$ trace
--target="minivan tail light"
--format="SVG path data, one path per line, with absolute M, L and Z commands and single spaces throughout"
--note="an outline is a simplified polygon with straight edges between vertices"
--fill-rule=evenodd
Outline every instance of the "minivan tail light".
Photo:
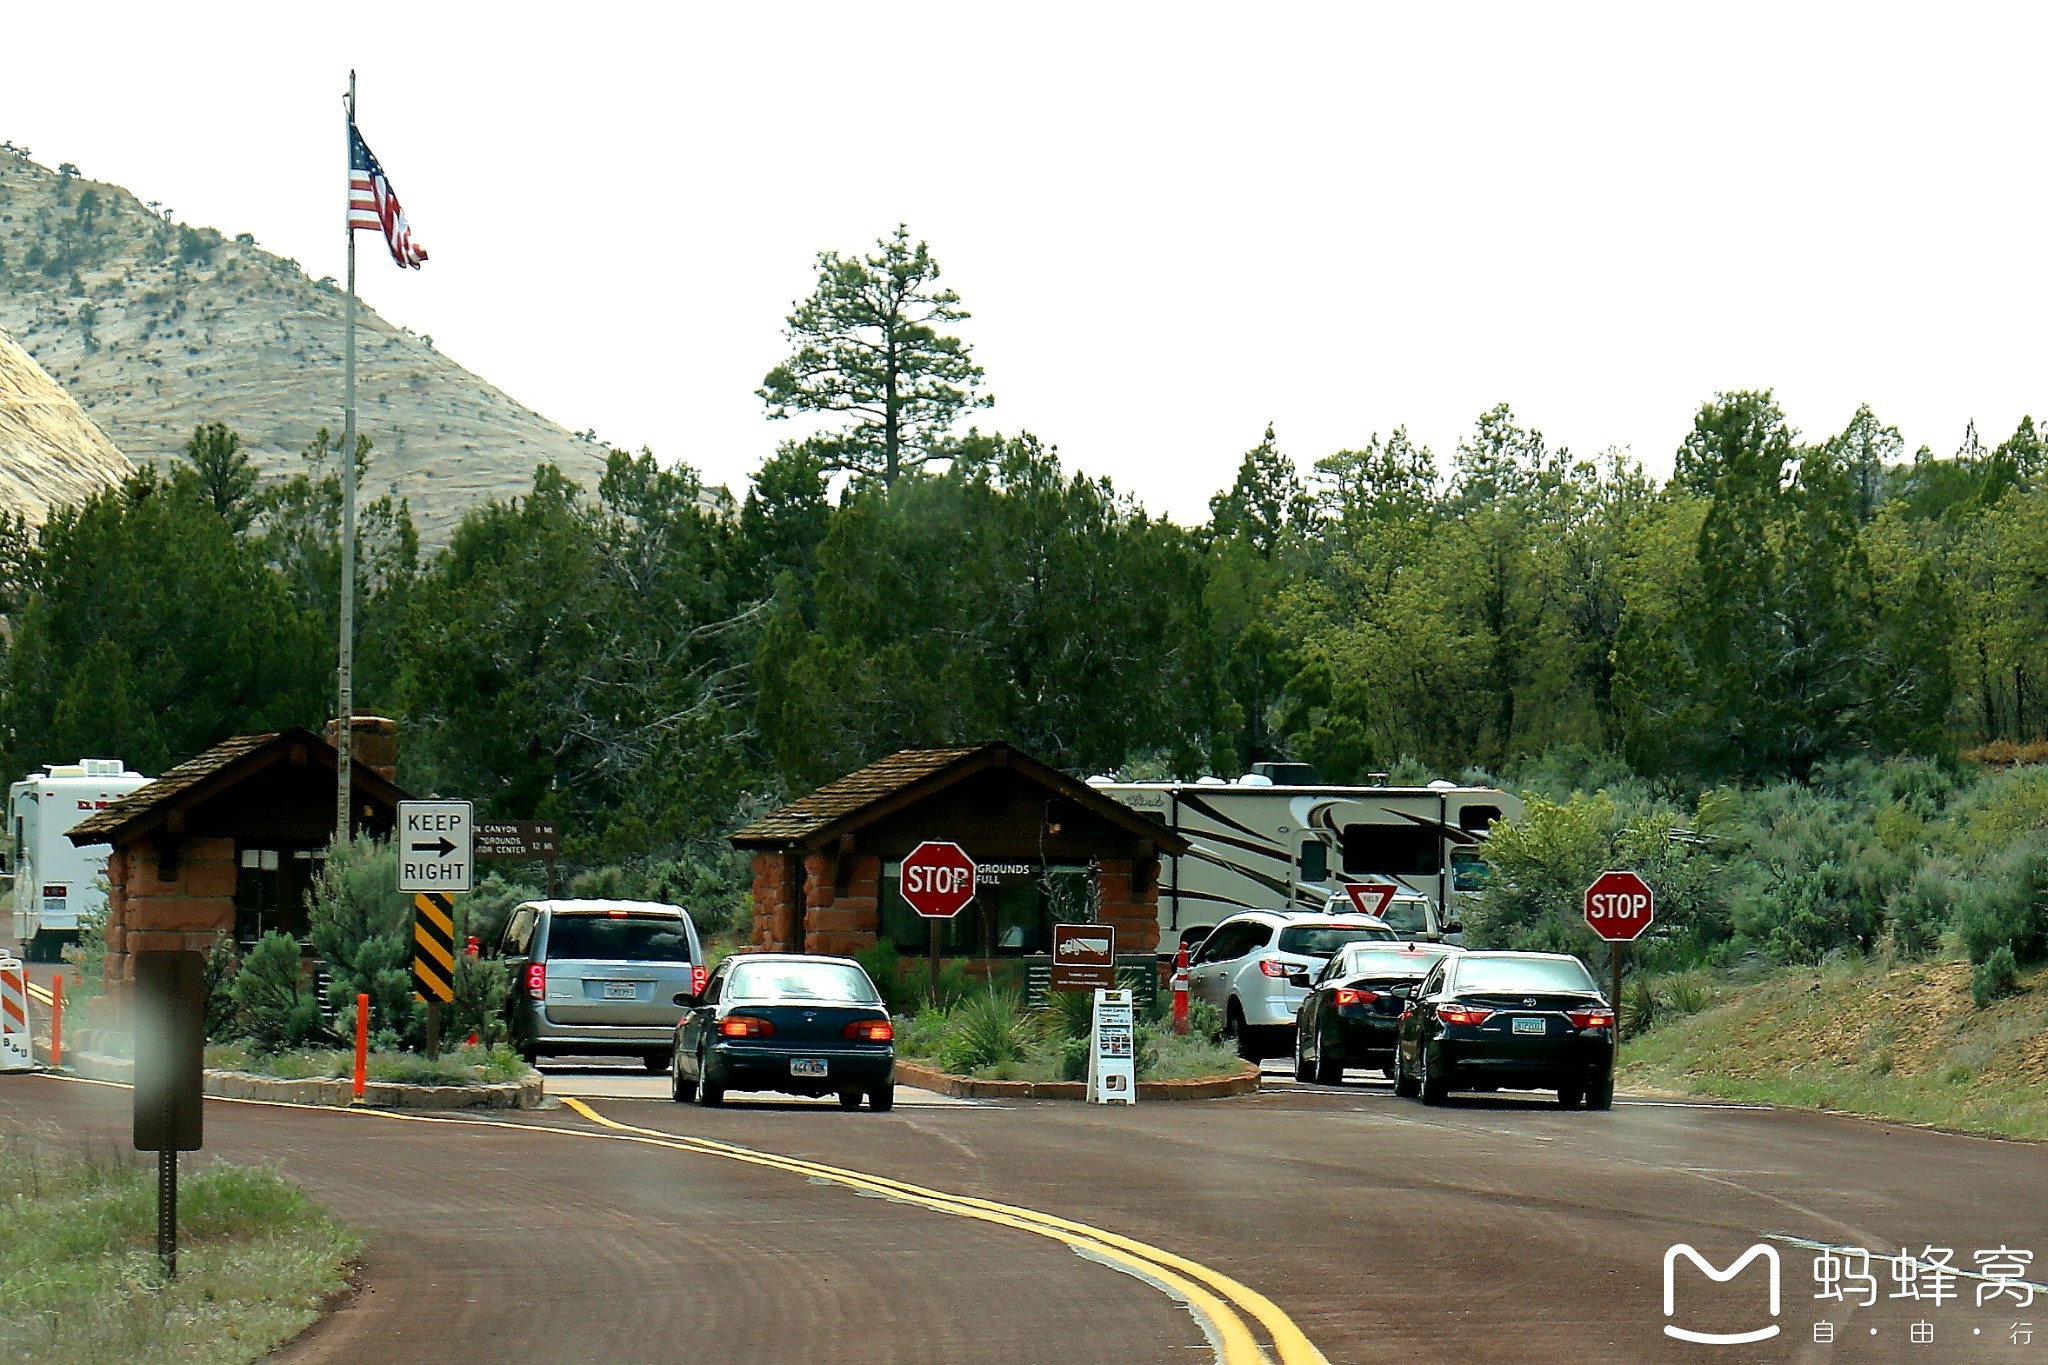
M 1613 1027 L 1615 1020 L 1614 1010 L 1605 1008 L 1595 1008 L 1568 1012 L 1567 1016 L 1575 1027 L 1584 1030 L 1600 1029 Z
M 691 983 L 690 990 L 693 995 L 702 996 L 708 984 L 708 969 L 701 964 L 693 964 L 691 971 Z
M 525 987 L 530 997 L 536 1000 L 544 999 L 546 991 L 546 967 L 543 962 L 528 963 L 525 974 Z
M 1494 1011 L 1487 1009 L 1447 1004 L 1437 1006 L 1438 1016 L 1444 1023 L 1465 1026 L 1477 1026 L 1489 1019 Z
M 844 1036 L 854 1040 L 872 1042 L 891 1042 L 894 1035 L 893 1024 L 889 1019 L 867 1019 L 854 1021 L 846 1025 L 843 1031 Z
M 1334 993 L 1334 1004 L 1339 1007 L 1358 1006 L 1374 1003 L 1380 998 L 1378 992 L 1365 989 L 1341 988 Z
M 772 1022 L 762 1017 L 736 1014 L 728 1016 L 720 1022 L 718 1032 L 725 1037 L 765 1037 L 774 1035 L 776 1031 Z
M 1289 962 L 1273 959 L 1265 959 L 1260 961 L 1260 969 L 1263 975 L 1274 978 L 1285 978 L 1297 973 L 1306 972 L 1310 964 Z

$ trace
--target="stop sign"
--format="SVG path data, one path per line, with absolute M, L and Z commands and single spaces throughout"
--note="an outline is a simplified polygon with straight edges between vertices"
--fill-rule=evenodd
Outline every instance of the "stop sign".
M 1634 871 L 1606 871 L 1587 889 L 1584 899 L 1584 914 L 1587 923 L 1601 939 L 1611 942 L 1627 942 L 1637 938 L 1654 922 L 1654 895 L 1648 884 Z
M 945 841 L 926 841 L 917 846 L 902 862 L 900 884 L 904 901 L 920 916 L 933 919 L 949 919 L 955 916 L 974 898 L 977 871 L 975 863 L 957 844 Z

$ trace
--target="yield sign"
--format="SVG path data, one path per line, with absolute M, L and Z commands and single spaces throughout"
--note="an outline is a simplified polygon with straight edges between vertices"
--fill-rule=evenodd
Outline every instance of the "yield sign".
M 1398 885 L 1387 882 L 1369 882 L 1365 883 L 1345 883 L 1344 888 L 1357 912 L 1378 917 L 1386 910 L 1398 893 Z

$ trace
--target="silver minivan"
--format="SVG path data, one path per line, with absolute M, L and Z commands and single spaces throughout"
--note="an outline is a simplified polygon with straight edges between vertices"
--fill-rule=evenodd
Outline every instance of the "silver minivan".
M 507 1011 L 511 1044 L 530 1062 L 539 1055 L 640 1055 L 650 1071 L 666 1070 L 677 1019 L 676 994 L 702 991 L 706 977 L 699 937 L 688 911 L 671 904 L 613 900 L 543 900 L 522 903 L 510 915 L 498 949 L 511 977 Z

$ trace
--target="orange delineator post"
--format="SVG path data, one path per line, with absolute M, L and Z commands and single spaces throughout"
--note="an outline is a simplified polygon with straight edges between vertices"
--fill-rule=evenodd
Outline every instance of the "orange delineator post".
M 64 979 L 61 973 L 54 977 L 51 988 L 51 1023 L 49 1057 L 49 1065 L 53 1070 L 62 1068 L 62 1030 L 64 1007 Z
M 369 997 L 365 994 L 359 994 L 356 999 L 355 1053 L 353 1079 L 353 1098 L 359 1102 L 364 1096 L 366 1080 L 368 1037 Z
M 1177 952 L 1172 979 L 1172 1026 L 1174 1034 L 1185 1035 L 1189 1032 L 1189 979 L 1188 975 L 1189 955 L 1186 944 L 1182 943 Z

